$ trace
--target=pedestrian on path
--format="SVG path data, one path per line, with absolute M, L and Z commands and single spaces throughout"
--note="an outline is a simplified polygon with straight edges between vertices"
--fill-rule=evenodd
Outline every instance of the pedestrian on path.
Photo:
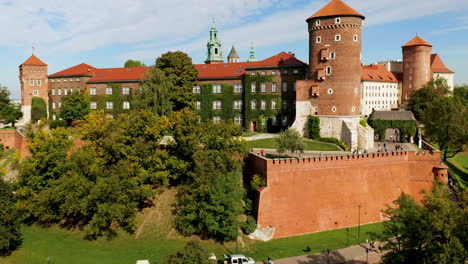
M 271 257 L 269 256 L 268 255 L 268 259 L 267 263 L 269 264 L 273 264 L 273 261 Z

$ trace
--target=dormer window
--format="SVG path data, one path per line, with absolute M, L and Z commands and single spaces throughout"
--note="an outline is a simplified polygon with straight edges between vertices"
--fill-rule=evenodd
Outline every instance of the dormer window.
M 335 24 L 340 24 L 341 22 L 341 18 L 335 18 Z

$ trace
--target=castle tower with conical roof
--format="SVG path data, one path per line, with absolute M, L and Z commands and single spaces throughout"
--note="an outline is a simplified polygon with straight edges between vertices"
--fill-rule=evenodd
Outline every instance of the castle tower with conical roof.
M 218 31 L 214 22 L 213 20 L 213 24 L 212 27 L 210 31 L 210 39 L 207 44 L 207 57 L 205 61 L 206 64 L 224 63 L 222 62 L 224 62 L 222 54 L 221 46 L 221 42 L 219 38 L 218 37 Z
M 232 48 L 227 58 L 228 59 L 228 63 L 235 63 L 240 62 L 240 58 L 235 49 L 233 45 Z
M 28 123 L 31 119 L 32 98 L 36 97 L 41 98 L 45 101 L 46 106 L 48 106 L 48 65 L 42 61 L 33 54 L 23 63 L 19 67 L 19 76 L 21 87 L 21 102 L 22 106 L 21 109 L 23 113 L 23 118 L 22 123 Z
M 411 93 L 421 88 L 432 79 L 431 64 L 431 57 L 432 45 L 420 37 L 416 36 L 402 47 L 403 59 L 403 76 L 402 99 L 402 104 L 406 105 L 410 99 Z

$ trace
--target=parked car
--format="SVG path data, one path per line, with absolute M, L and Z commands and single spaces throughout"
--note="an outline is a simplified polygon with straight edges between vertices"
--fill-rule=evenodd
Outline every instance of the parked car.
M 255 264 L 255 263 L 254 259 L 246 257 L 245 255 L 239 254 L 234 254 L 230 256 L 223 256 L 227 259 L 227 263 L 232 264 Z

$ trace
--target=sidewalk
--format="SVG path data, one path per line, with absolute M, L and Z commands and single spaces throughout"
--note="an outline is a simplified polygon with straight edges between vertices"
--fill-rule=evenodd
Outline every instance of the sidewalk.
M 274 264 L 341 264 L 366 264 L 366 250 L 364 245 L 357 245 L 346 248 L 330 251 L 330 255 L 327 254 L 327 252 L 323 252 L 307 255 L 300 256 L 281 259 L 274 259 Z M 381 259 L 382 253 L 378 253 L 373 251 L 369 251 L 367 258 L 369 264 L 374 263 L 378 263 Z M 266 263 L 266 260 L 262 261 L 257 261 L 256 264 L 262 264 Z

